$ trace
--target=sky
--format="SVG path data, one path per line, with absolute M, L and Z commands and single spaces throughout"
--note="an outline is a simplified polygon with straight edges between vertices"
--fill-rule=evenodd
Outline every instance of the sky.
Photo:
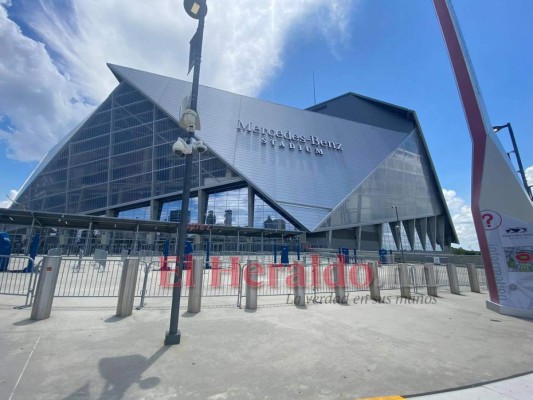
M 462 246 L 468 249 L 479 249 L 470 213 L 471 141 L 445 45 L 431 0 L 208 0 L 200 84 L 302 109 L 348 92 L 353 92 L 416 110 Z M 118 84 L 106 66 L 108 62 L 187 80 L 189 41 L 196 29 L 196 22 L 186 15 L 181 0 L 0 0 L 0 177 L 0 207 L 8 206 L 39 161 L 56 143 L 95 109 Z M 533 2 L 529 0 L 454 0 L 454 6 L 492 125 L 500 125 L 511 121 L 527 176 L 533 185 L 533 23 Z M 506 151 L 512 150 L 507 129 L 497 133 Z

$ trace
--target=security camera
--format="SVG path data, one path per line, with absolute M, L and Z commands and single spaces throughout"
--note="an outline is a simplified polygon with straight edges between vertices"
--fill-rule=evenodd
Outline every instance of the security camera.
M 207 148 L 203 141 L 199 140 L 197 141 L 195 141 L 192 145 L 192 149 L 198 152 L 198 153 L 202 153 L 207 151 Z
M 178 140 L 173 144 L 172 149 L 173 152 L 176 156 L 181 157 L 192 153 L 192 150 L 186 142 L 182 138 L 178 138 Z
M 195 111 L 190 109 L 186 109 L 183 113 L 180 119 L 179 123 L 180 127 L 187 131 L 187 132 L 192 133 L 200 129 L 200 123 L 198 115 Z

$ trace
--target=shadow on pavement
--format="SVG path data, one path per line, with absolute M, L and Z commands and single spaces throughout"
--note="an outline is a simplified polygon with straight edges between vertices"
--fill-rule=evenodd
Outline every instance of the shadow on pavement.
M 185 312 L 181 314 L 182 317 L 187 318 L 192 318 L 198 315 L 198 313 L 195 313 Z
M 18 326 L 24 326 L 33 324 L 39 322 L 38 320 L 33 320 L 29 318 L 20 321 L 14 322 L 13 325 Z
M 104 320 L 105 323 L 112 323 L 119 322 L 127 318 L 127 317 L 112 316 Z
M 163 346 L 158 351 L 148 358 L 139 354 L 115 357 L 100 358 L 98 365 L 100 375 L 106 380 L 101 394 L 97 397 L 95 393 L 91 393 L 90 386 L 90 382 L 85 383 L 82 387 L 63 399 L 64 400 L 73 400 L 96 399 L 103 400 L 118 399 L 122 399 L 127 391 L 133 384 L 137 383 L 141 389 L 145 390 L 153 388 L 160 384 L 160 378 L 154 376 L 141 379 L 143 373 L 163 355 L 170 347 L 168 346 Z

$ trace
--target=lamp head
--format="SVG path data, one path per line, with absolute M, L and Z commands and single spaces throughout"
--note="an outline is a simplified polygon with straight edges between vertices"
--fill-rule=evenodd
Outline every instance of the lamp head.
M 505 125 L 493 126 L 492 130 L 494 131 L 492 132 L 496 132 L 495 133 L 500 131 L 500 130 L 505 128 L 508 127 L 508 124 Z
M 184 6 L 185 10 L 190 17 L 194 19 L 204 19 L 207 13 L 207 9 L 206 0 L 184 0 Z

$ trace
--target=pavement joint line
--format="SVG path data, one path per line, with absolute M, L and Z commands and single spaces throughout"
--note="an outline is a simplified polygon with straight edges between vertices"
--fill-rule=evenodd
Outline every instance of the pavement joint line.
M 18 386 L 25 371 L 34 352 L 41 338 L 41 335 L 39 335 L 33 348 L 29 355 L 27 360 L 17 380 L 8 400 L 12 400 L 14 394 Z
M 377 397 L 365 398 L 355 399 L 358 400 L 403 400 L 406 398 L 399 396 L 387 396 L 383 397 Z

